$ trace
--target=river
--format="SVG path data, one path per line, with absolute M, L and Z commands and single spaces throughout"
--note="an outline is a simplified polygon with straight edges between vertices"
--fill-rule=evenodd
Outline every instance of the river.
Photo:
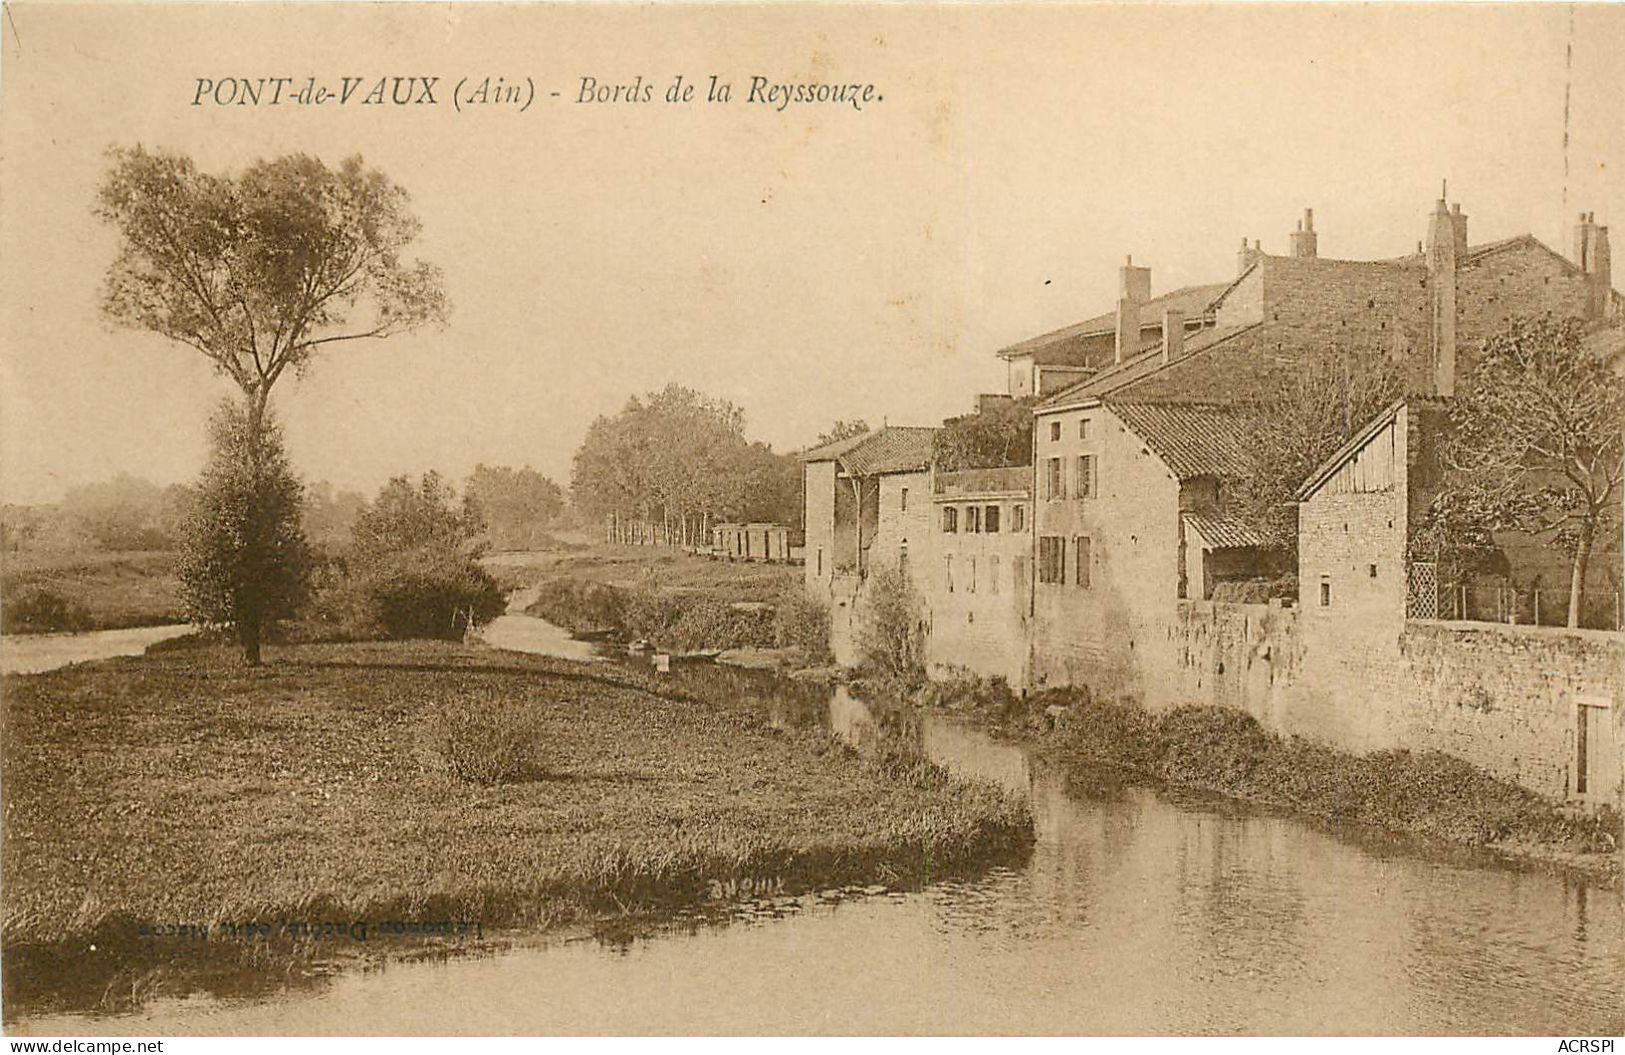
M 493 954 L 342 971 L 318 984 L 265 997 L 160 999 L 118 1015 L 51 1015 L 10 1024 L 31 1034 L 991 1034 L 1618 1034 L 1625 1031 L 1625 912 L 1618 892 L 1575 879 L 1416 852 L 1390 840 L 1336 834 L 1302 822 L 1218 804 L 1175 803 L 1147 790 L 1089 791 L 1023 749 L 933 715 L 874 708 L 840 689 L 830 693 L 759 674 L 708 667 L 675 673 L 692 690 L 750 695 L 784 723 L 819 721 L 860 745 L 873 737 L 907 737 L 957 772 L 996 781 L 1031 801 L 1037 843 L 1027 863 L 908 891 L 816 895 L 745 905 L 727 921 L 681 920 L 640 937 L 540 936 Z M 509 642 L 552 632 L 509 624 L 499 635 Z
M 75 663 L 121 656 L 142 654 L 148 646 L 190 632 L 193 628 L 184 624 L 73 633 L 0 635 L 0 673 L 11 674 L 37 673 Z

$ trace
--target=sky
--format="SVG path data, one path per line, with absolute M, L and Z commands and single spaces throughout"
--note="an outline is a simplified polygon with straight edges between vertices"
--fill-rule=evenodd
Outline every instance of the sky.
M 197 352 L 102 320 L 98 292 L 117 240 L 91 213 L 108 146 L 140 144 L 188 153 L 206 171 L 232 172 L 261 159 L 302 151 L 334 163 L 357 152 L 406 188 L 424 228 L 415 252 L 442 268 L 453 312 L 445 328 L 329 349 L 302 378 L 281 381 L 275 397 L 294 464 L 305 477 L 371 493 L 389 476 L 435 469 L 461 479 L 478 463 L 532 466 L 567 484 L 571 457 L 590 421 L 673 381 L 739 404 L 750 436 L 787 451 L 808 445 L 837 418 L 933 425 L 1005 385 L 999 347 L 1112 308 L 1124 255 L 1152 268 L 1153 292 L 1231 278 L 1243 236 L 1279 253 L 1304 207 L 1313 207 L 1321 255 L 1360 259 L 1414 250 L 1443 179 L 1469 216 L 1472 243 L 1529 232 L 1565 253 L 1578 212 L 1625 224 L 1625 5 L 935 7 L 355 5 L 78 6 L 17 2 L 0 25 L 0 500 L 33 504 L 125 471 L 164 484 L 192 479 L 203 465 L 206 414 L 229 389 Z M 199 81 L 284 76 L 338 87 L 342 77 L 438 76 L 433 106 L 192 105 Z M 748 103 L 752 75 L 777 83 L 873 83 L 869 105 Z M 531 107 L 452 105 L 452 87 L 490 77 L 537 87 Z M 655 89 L 651 103 L 578 103 L 581 80 L 628 85 L 640 76 Z M 700 86 L 696 102 L 667 104 L 663 94 L 676 74 Z M 711 74 L 734 87 L 728 104 L 703 101 Z

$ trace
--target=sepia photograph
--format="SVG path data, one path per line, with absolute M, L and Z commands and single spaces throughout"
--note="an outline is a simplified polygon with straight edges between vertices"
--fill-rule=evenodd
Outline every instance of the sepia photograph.
M 1538 1051 L 1609 1053 L 1625 1030 L 1625 279 L 1613 273 L 1609 226 L 1625 227 L 1625 4 L 15 2 L 0 5 L 0 1021 L 14 1051 L 238 1051 L 245 1037 L 451 1037 L 737 1037 L 1458 1038 L 1539 1038 Z

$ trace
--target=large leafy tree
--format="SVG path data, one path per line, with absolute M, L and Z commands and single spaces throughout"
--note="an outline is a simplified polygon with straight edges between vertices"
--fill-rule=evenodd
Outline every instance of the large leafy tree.
M 1488 341 L 1451 408 L 1452 429 L 1443 451 L 1448 476 L 1434 509 L 1457 511 L 1454 519 L 1483 535 L 1484 530 L 1521 530 L 1552 541 L 1571 556 L 1568 625 L 1579 626 L 1588 565 L 1601 531 L 1618 515 L 1622 477 L 1625 472 L 1625 378 L 1618 373 L 1607 349 L 1620 345 L 1617 334 L 1603 334 L 1603 342 L 1591 342 L 1578 320 L 1521 319 Z
M 1032 410 L 1035 399 L 1019 400 L 997 400 L 975 413 L 946 420 L 934 439 L 934 455 L 939 469 L 951 471 L 975 468 L 993 468 L 1031 464 L 1034 421 Z
M 565 503 L 564 491 L 554 481 L 527 466 L 519 469 L 479 464 L 466 482 L 465 494 L 477 507 L 486 525 L 491 543 L 497 549 L 520 549 L 537 543 L 545 530 L 563 514 Z
M 303 488 L 290 469 L 275 420 L 265 417 L 252 427 L 243 406 L 225 400 L 210 422 L 211 451 L 183 529 L 178 567 L 184 603 L 189 617 L 200 624 L 225 627 L 234 631 L 250 665 L 260 663 L 262 634 L 277 620 L 291 616 L 306 592 L 310 559 L 300 523 Z
M 402 256 L 420 231 L 405 190 L 355 156 L 333 168 L 303 153 L 256 163 L 235 176 L 204 173 L 185 155 L 136 147 L 110 150 L 110 165 L 97 194 L 96 214 L 119 232 L 119 252 L 106 275 L 102 311 L 115 324 L 153 332 L 199 352 L 243 393 L 252 440 L 264 416 L 273 387 L 289 370 L 301 371 L 329 344 L 391 336 L 446 317 L 447 307 L 438 270 L 426 262 L 409 262 Z
M 117 325 L 153 332 L 202 354 L 241 394 L 241 416 L 232 440 L 249 463 L 241 479 L 271 483 L 283 458 L 269 418 L 270 397 L 277 382 L 290 371 L 301 372 L 330 344 L 388 337 L 445 318 L 447 307 L 438 271 L 428 263 L 407 261 L 403 255 L 420 231 L 403 189 L 355 156 L 332 168 L 312 156 L 297 154 L 255 163 L 235 176 L 204 173 L 185 155 L 137 147 L 111 149 L 110 164 L 97 193 L 96 214 L 119 233 L 118 254 L 106 273 L 102 305 L 105 316 Z M 235 510 L 208 504 L 227 524 L 244 522 L 280 497 L 225 491 L 244 504 Z M 249 662 L 259 662 L 261 622 L 250 608 L 237 623 Z M 271 571 L 245 568 L 229 573 L 233 581 Z
M 572 492 L 576 505 L 589 514 L 663 525 L 671 539 L 698 533 L 708 519 L 752 518 L 794 522 L 799 506 L 799 474 L 795 461 L 745 437 L 743 412 L 736 406 L 676 384 L 643 398 L 631 398 L 619 414 L 595 419 L 576 454 L 572 472 Z

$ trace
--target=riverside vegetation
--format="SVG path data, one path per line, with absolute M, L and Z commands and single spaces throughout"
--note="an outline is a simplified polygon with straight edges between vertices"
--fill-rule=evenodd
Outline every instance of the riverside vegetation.
M 226 646 L 186 646 L 5 681 L 4 946 L 8 995 L 38 998 L 56 966 L 82 986 L 88 971 L 105 983 L 142 978 L 175 947 L 139 939 L 140 927 L 278 921 L 471 919 L 486 928 L 551 926 L 603 916 L 620 918 L 705 902 L 717 889 L 803 890 L 858 883 L 906 885 L 1024 853 L 1033 840 L 1028 809 L 991 786 L 957 782 L 927 763 L 860 756 L 825 733 L 781 730 L 744 705 L 686 695 L 651 675 L 431 641 L 278 647 L 261 667 L 244 667 Z
M 945 682 L 873 685 L 872 690 L 907 697 L 920 705 L 962 712 L 1001 734 L 1030 741 L 1040 751 L 1064 764 L 1079 789 L 1102 791 L 1123 783 L 1218 795 L 1320 819 L 1335 827 L 1373 828 L 1545 862 L 1618 880 L 1621 814 L 1607 805 L 1595 812 L 1574 811 L 1453 756 L 1433 751 L 1387 750 L 1359 756 L 1299 738 L 1274 735 L 1244 711 L 1210 706 L 1185 706 L 1157 715 L 1133 704 L 1096 698 L 1085 689 L 1052 689 L 1019 697 L 1000 680 L 964 676 Z

